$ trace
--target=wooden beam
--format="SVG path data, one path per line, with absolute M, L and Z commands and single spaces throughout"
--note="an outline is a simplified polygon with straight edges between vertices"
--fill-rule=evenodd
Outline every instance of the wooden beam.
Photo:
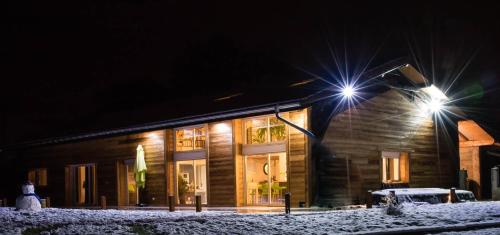
M 458 124 L 458 130 L 460 134 L 464 136 L 467 141 L 462 141 L 460 142 L 460 146 L 476 146 L 491 145 L 495 143 L 495 142 L 494 138 L 490 135 L 475 122 L 476 121 L 470 120 L 466 120 L 464 121 L 459 121 Z M 466 144 L 464 143 L 463 145 L 463 142 L 467 142 Z
M 427 80 L 423 75 L 416 70 L 413 66 L 409 65 L 406 66 L 399 69 L 402 74 L 414 83 L 418 85 L 421 84 L 425 84 Z

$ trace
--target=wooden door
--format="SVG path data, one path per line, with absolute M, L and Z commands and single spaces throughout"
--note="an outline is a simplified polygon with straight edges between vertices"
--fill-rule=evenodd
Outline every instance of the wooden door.
M 122 160 L 117 162 L 117 175 L 118 185 L 117 183 L 118 189 L 117 188 L 118 195 L 118 206 L 132 206 L 137 204 L 137 188 L 135 183 L 134 174 L 134 159 L 130 159 L 128 160 Z
M 97 204 L 96 195 L 96 177 L 95 164 L 86 164 L 84 165 L 71 165 L 66 167 L 65 172 L 65 187 L 66 195 L 65 200 L 67 206 L 88 206 Z

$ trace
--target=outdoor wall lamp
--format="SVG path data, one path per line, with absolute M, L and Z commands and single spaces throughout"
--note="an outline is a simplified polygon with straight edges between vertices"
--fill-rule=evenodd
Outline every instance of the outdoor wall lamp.
M 427 106 L 427 107 L 430 112 L 435 113 L 439 112 L 443 108 L 443 104 L 440 100 L 434 99 L 433 99 L 425 105 Z
M 342 93 L 346 98 L 350 98 L 354 95 L 355 91 L 353 87 L 351 86 L 353 85 L 346 85 L 346 86 L 342 88 Z
M 429 114 L 431 113 L 433 114 L 438 113 L 442 111 L 445 105 L 445 102 L 449 99 L 440 89 L 433 85 L 430 85 L 430 86 L 422 88 L 421 90 L 424 94 L 422 98 L 423 102 L 423 106 L 422 108 L 424 112 Z

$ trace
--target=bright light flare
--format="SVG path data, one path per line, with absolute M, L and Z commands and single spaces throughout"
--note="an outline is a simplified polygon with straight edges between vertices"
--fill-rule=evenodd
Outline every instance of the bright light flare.
M 440 112 L 443 107 L 443 103 L 440 101 L 436 99 L 434 99 L 430 101 L 427 105 L 429 111 L 433 113 L 435 113 Z
M 355 93 L 354 88 L 350 85 L 345 86 L 342 90 L 342 94 L 347 98 L 351 98 L 354 94 Z
M 447 100 L 449 99 L 440 89 L 433 85 L 423 88 L 422 89 L 423 93 L 424 92 L 434 99 L 441 100 Z
M 440 112 L 444 109 L 444 105 L 442 101 L 436 99 L 432 99 L 432 100 L 426 102 L 422 102 L 420 106 L 421 114 L 422 116 L 426 116 L 430 114 L 435 114 L 442 113 Z

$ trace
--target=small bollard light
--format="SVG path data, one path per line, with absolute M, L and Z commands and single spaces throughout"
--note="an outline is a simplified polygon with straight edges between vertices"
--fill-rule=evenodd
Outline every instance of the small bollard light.
M 46 207 L 48 208 L 51 206 L 50 201 L 51 203 L 50 198 L 51 197 L 46 197 Z
M 195 198 L 196 208 L 196 212 L 200 212 L 202 211 L 201 200 L 201 195 L 196 195 Z
M 3 201 L 4 200 L 0 199 L 0 207 L 1 207 L 5 206 L 3 205 Z
M 458 197 L 455 191 L 457 189 L 453 188 L 450 188 L 449 198 L 449 202 L 452 203 L 457 203 L 459 201 L 458 198 Z
M 292 193 L 288 192 L 286 193 L 285 194 L 285 214 L 290 214 L 291 200 L 291 194 Z
M 41 208 L 46 208 L 47 207 L 46 204 L 46 199 L 40 199 Z
M 7 198 L 3 198 L 3 205 L 4 207 L 8 207 L 8 203 Z
M 373 200 L 372 191 L 370 190 L 368 190 L 366 196 L 366 208 L 372 208 Z
M 175 212 L 175 199 L 173 195 L 169 195 L 168 197 L 169 211 L 171 212 Z

